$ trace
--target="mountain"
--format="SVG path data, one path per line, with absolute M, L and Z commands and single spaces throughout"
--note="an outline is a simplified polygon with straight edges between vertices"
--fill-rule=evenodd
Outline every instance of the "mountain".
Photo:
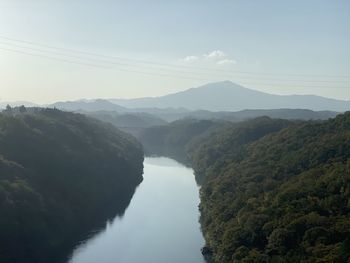
M 340 113 L 332 111 L 315 111 L 304 109 L 268 109 L 264 110 L 260 109 L 261 110 L 244 110 L 235 112 L 221 111 L 211 112 L 213 111 L 201 110 L 189 111 L 176 113 L 168 112 L 165 109 L 164 112 L 155 112 L 154 115 L 165 120 L 169 122 L 175 121 L 181 119 L 194 119 L 211 120 L 215 119 L 232 121 L 233 122 L 237 122 L 245 120 L 259 117 L 264 116 L 275 118 L 295 120 L 325 120 L 334 117 Z
M 127 111 L 127 109 L 118 105 L 107 100 L 101 99 L 98 99 L 94 100 L 81 100 L 73 101 L 57 102 L 47 106 L 47 107 L 70 111 L 76 111 L 80 110 L 87 111 L 114 111 L 123 112 Z
M 121 130 L 131 134 L 137 137 L 140 132 L 144 129 L 153 126 L 160 126 L 165 125 L 168 123 L 162 119 L 147 113 L 140 112 L 130 113 L 120 113 L 113 111 L 105 111 L 87 112 L 80 112 L 89 116 L 100 120 L 112 124 Z
M 141 112 L 129 113 L 124 113 L 120 114 L 116 112 L 112 111 L 98 111 L 94 112 L 90 112 L 84 113 L 91 117 L 110 123 L 119 128 L 145 128 L 153 126 L 158 126 L 167 124 L 167 122 L 150 114 Z
M 210 262 L 220 263 L 257 262 L 349 262 L 350 254 L 350 111 L 325 121 L 290 121 L 263 117 L 239 123 L 223 123 L 211 124 L 207 121 L 190 120 L 171 123 L 168 127 L 153 127 L 145 130 L 140 138 L 145 148 L 160 154 L 173 155 L 175 146 L 182 159 L 185 155 L 194 169 L 197 181 L 201 183 L 200 194 L 201 228 L 207 244 L 201 252 L 210 258 Z
M 212 132 L 227 125 L 233 125 L 232 123 L 219 121 L 207 120 L 183 119 L 167 124 L 169 125 L 155 126 L 143 129 L 137 136 L 138 140 L 143 144 L 145 154 L 152 155 L 157 155 L 170 157 L 184 164 L 188 165 L 189 163 L 186 152 L 186 145 L 195 138 L 197 140 L 207 136 Z
M 30 262 L 67 262 L 66 257 L 77 244 L 94 230 L 104 226 L 107 219 L 123 214 L 138 184 L 142 181 L 143 153 L 141 145 L 132 137 L 120 131 L 111 125 L 80 114 L 65 112 L 55 109 L 40 109 L 36 108 L 19 111 L 15 109 L 5 110 L 0 115 L 0 234 L 0 262 Z
M 332 99 L 313 95 L 275 95 L 262 92 L 251 89 L 235 84 L 230 81 L 222 81 L 224 82 L 211 83 L 197 88 L 193 88 L 180 92 L 159 97 L 153 97 L 134 99 L 113 99 L 109 101 L 125 107 L 134 108 L 148 108 L 152 107 L 163 108 L 184 108 L 192 110 L 227 111 L 238 111 L 246 109 L 279 109 L 283 108 L 298 109 L 324 110 L 339 111 L 343 112 L 350 109 L 350 101 Z
M 264 110 L 244 110 L 237 112 L 227 113 L 221 117 L 226 120 L 241 121 L 258 117 L 265 116 L 272 118 L 284 119 L 297 120 L 325 120 L 331 118 L 333 118 L 338 115 L 338 112 L 330 111 L 314 111 L 306 109 L 268 109 Z
M 202 142 L 199 147 L 192 148 L 190 153 L 194 170 L 205 179 L 201 189 L 201 224 L 208 248 L 214 253 L 214 262 L 226 263 L 241 262 L 349 262 L 350 256 L 350 161 L 350 113 L 348 112 L 326 121 L 308 122 L 295 122 L 282 129 L 266 133 L 267 124 L 276 126 L 276 121 L 266 120 L 264 122 L 253 120 L 239 126 L 226 128 Z

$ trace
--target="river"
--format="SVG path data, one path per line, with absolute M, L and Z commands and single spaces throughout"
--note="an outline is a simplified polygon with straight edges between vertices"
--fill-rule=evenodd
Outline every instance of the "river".
M 123 216 L 117 217 L 112 221 L 106 223 L 106 227 L 78 246 L 74 251 L 69 262 L 74 263 L 200 263 L 205 263 L 200 251 L 204 243 L 204 239 L 200 230 L 198 205 L 199 201 L 198 187 L 195 181 L 192 169 L 186 167 L 171 159 L 163 157 L 144 158 L 144 181 L 140 184 Z

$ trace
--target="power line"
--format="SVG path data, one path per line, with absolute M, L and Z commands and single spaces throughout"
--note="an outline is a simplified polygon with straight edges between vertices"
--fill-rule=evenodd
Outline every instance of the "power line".
M 149 72 L 140 71 L 132 70 L 121 68 L 116 68 L 103 66 L 96 64 L 87 63 L 58 58 L 44 55 L 36 54 L 31 53 L 18 50 L 11 49 L 0 47 L 1 50 L 32 56 L 37 57 L 69 63 L 87 66 L 113 70 L 140 74 L 157 76 L 166 77 L 178 78 L 196 80 L 209 81 L 213 81 L 213 79 L 198 78 L 192 77 L 182 76 L 169 74 L 165 74 Z M 246 85 L 258 85 L 267 86 L 274 87 L 272 86 L 279 87 L 308 88 L 329 88 L 346 89 L 350 87 L 322 86 L 299 85 L 295 84 L 295 85 L 282 84 L 282 85 L 270 83 L 254 82 L 239 81 L 239 83 Z
M 27 49 L 42 53 L 47 53 L 51 55 L 68 57 L 76 59 L 83 60 L 83 62 L 79 61 L 73 61 L 56 57 L 53 59 L 78 64 L 87 65 L 86 60 L 90 63 L 87 64 L 90 66 L 104 67 L 100 63 L 105 64 L 110 64 L 114 65 L 130 67 L 134 67 L 144 69 L 143 66 L 126 63 L 121 63 L 107 60 L 93 59 L 75 55 L 67 54 L 60 52 L 45 50 L 38 48 L 28 47 L 10 43 L 0 41 L 0 45 L 7 45 L 23 49 Z M 260 78 L 257 80 L 281 81 L 313 83 L 346 83 L 349 81 L 325 80 L 308 80 L 292 79 L 270 78 Z M 13 49 L 1 48 L 8 51 L 17 52 L 29 55 L 34 55 L 46 58 L 52 59 L 54 58 L 45 55 L 28 53 L 21 50 L 15 50 Z M 196 74 L 196 77 L 179 76 L 192 79 L 205 80 L 209 80 L 202 78 L 198 78 L 198 72 L 181 71 L 176 70 L 175 73 L 190 74 Z M 250 81 L 252 80 L 256 80 L 256 78 L 248 77 L 243 77 L 230 75 L 226 75 L 226 77 L 234 77 L 244 81 L 246 80 Z M 137 71 L 135 73 L 149 74 L 153 74 L 162 75 L 162 73 L 143 72 Z M 119 69 L 122 71 L 128 71 L 133 72 L 136 70 L 130 69 Z M 169 71 L 169 69 L 164 69 L 163 67 L 162 71 Z M 164 74 L 164 76 L 170 76 L 170 74 Z M 178 77 L 177 75 L 173 77 Z M 272 85 L 273 83 L 268 84 Z M 94 64 L 98 63 L 100 64 Z
M 82 62 L 83 61 L 76 61 L 54 57 L 40 54 L 36 54 L 22 51 L 22 50 L 11 49 L 0 47 L 0 49 L 7 51 L 12 52 L 18 53 L 31 56 L 39 57 L 52 60 L 69 63 L 100 68 L 105 69 L 110 69 L 118 71 L 136 73 L 140 74 L 157 76 L 188 79 L 208 81 L 213 81 L 212 79 L 193 77 L 183 76 L 170 74 L 166 74 L 150 72 L 121 68 L 107 67 L 103 65 L 99 64 Z M 268 86 L 287 87 L 300 88 L 304 87 L 309 88 L 337 88 L 346 89 L 350 87 L 324 86 L 320 85 L 314 86 L 309 85 L 283 84 L 269 83 L 255 82 L 251 82 L 252 79 L 248 79 L 248 81 L 244 80 L 240 77 L 237 77 L 240 79 L 239 82 L 249 85 L 257 85 Z M 48 52 L 41 49 L 33 48 L 29 48 L 29 49 L 41 52 Z M 59 52 L 51 52 L 52 54 L 62 56 L 60 55 L 68 56 Z M 81 59 L 87 59 L 79 56 L 68 55 L 71 57 Z M 95 62 L 105 62 L 98 60 L 89 60 Z M 10 44 L 17 47 L 24 48 L 24 47 L 17 45 Z M 121 63 L 121 64 L 115 63 L 119 65 L 125 65 Z M 322 83 L 327 81 L 318 81 Z M 297 80 L 290 80 L 293 81 L 299 81 Z M 133 66 L 132 64 L 127 66 Z M 285 81 L 284 79 L 280 81 Z
M 145 66 L 143 66 L 127 63 L 122 63 L 108 60 L 94 59 L 89 58 L 75 55 L 67 54 L 59 52 L 45 50 L 36 48 L 26 47 L 19 45 L 4 42 L 0 41 L 0 45 L 7 45 L 12 46 L 17 48 L 26 49 L 42 53 L 48 53 L 48 54 L 61 56 L 68 57 L 81 60 L 86 60 L 91 62 L 109 64 L 122 66 L 133 67 L 144 69 L 145 69 Z M 176 72 L 183 73 L 187 74 L 192 72 L 184 71 L 180 71 L 176 70 Z M 194 72 L 194 74 L 200 74 L 202 73 Z M 159 69 L 162 70 L 168 70 L 166 69 Z
M 212 81 L 213 80 L 207 79 L 198 78 L 194 78 L 183 76 L 179 76 L 168 74 L 155 73 L 149 72 L 145 72 L 132 70 L 116 68 L 102 66 L 94 64 L 80 62 L 64 59 L 37 54 L 10 49 L 0 47 L 1 50 L 3 50 L 11 52 L 18 53 L 31 56 L 60 61 L 63 62 L 81 65 L 95 67 L 105 69 L 112 69 L 119 71 L 135 73 L 149 75 L 161 76 L 165 77 L 182 78 L 196 80 Z
M 174 68 L 184 68 L 198 70 L 202 70 L 214 72 L 223 72 L 233 74 L 242 74 L 264 76 L 290 76 L 290 77 L 294 76 L 312 78 L 310 77 L 333 78 L 350 78 L 350 75 L 321 75 L 303 74 L 281 73 L 257 72 L 240 71 L 232 70 L 228 70 L 212 68 L 204 67 L 196 67 L 185 65 L 179 65 L 163 63 L 145 60 L 132 59 L 107 55 L 100 54 L 78 50 L 59 47 L 23 40 L 1 36 L 0 38 L 15 42 L 20 42 L 25 44 L 30 45 L 40 46 L 46 48 L 60 50 L 65 52 L 76 53 L 82 54 L 90 56 L 107 58 L 116 60 L 133 61 L 134 63 L 149 64 L 154 66 L 158 66 Z
M 86 66 L 102 68 L 106 69 L 107 67 L 100 65 L 93 64 L 81 62 L 73 61 L 70 60 L 53 57 L 38 54 L 34 54 L 27 52 L 16 50 L 0 47 L 1 50 L 3 50 L 11 52 L 18 53 L 31 56 L 44 58 L 59 61 L 69 63 L 82 65 Z

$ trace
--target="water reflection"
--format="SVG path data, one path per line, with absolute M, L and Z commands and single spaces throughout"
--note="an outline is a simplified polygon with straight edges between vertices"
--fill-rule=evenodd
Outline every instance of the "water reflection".
M 76 248 L 70 260 L 71 263 L 87 263 L 91 262 L 112 263 L 143 263 L 179 263 L 204 263 L 200 250 L 204 243 L 198 220 L 199 215 L 198 206 L 199 202 L 198 189 L 194 178 L 192 169 L 187 168 L 171 159 L 162 157 L 156 157 L 145 159 L 144 180 L 137 189 L 133 198 L 123 217 L 117 216 L 114 220 L 107 223 L 105 229 L 87 241 Z

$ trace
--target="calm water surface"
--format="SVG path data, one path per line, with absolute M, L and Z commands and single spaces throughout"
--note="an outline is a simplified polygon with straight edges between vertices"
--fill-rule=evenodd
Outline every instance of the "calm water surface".
M 198 207 L 199 201 L 198 186 L 196 185 L 192 169 L 187 168 L 171 159 L 162 157 L 156 158 L 146 158 L 144 165 L 144 180 L 137 189 L 123 217 L 116 217 L 113 222 L 108 222 L 105 229 L 76 248 L 69 262 L 74 263 L 192 263 L 201 263 L 205 262 L 200 252 L 204 242 L 198 221 L 199 215 Z

